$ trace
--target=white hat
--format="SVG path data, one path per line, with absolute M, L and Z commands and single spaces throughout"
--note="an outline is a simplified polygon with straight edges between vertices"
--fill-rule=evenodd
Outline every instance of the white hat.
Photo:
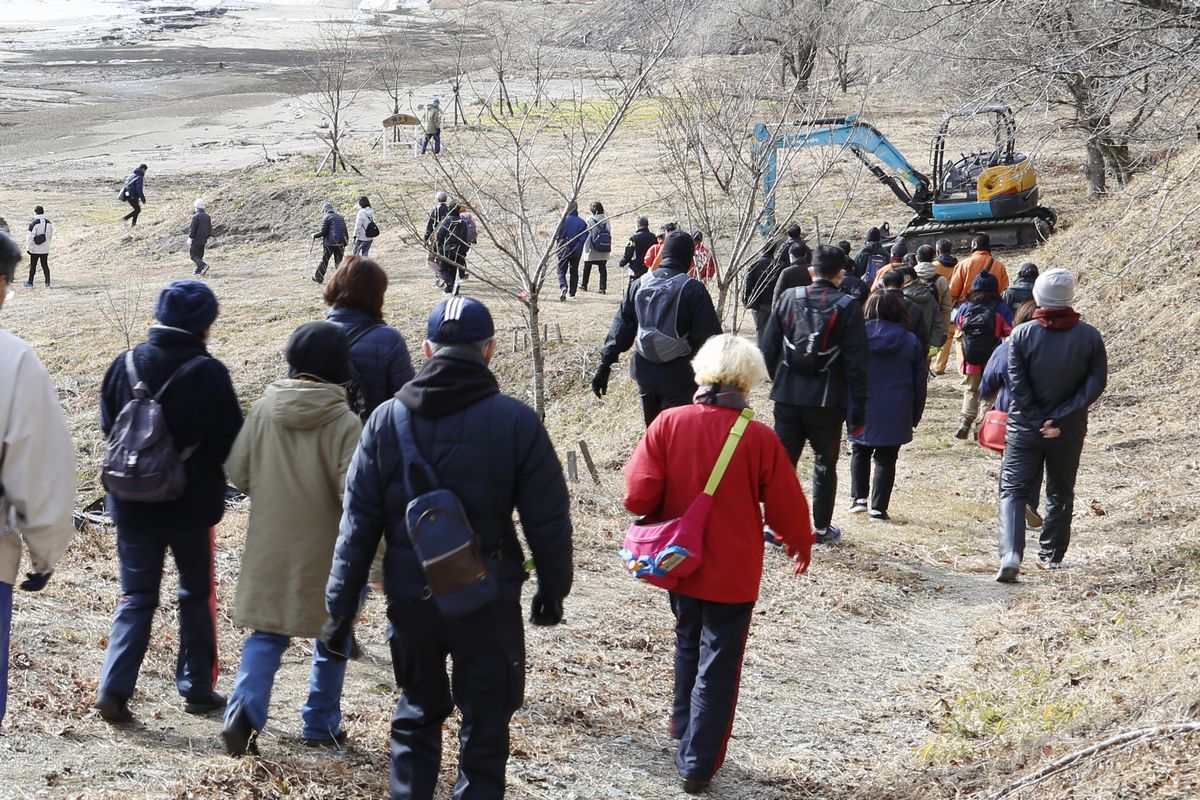
M 1076 287 L 1076 280 L 1070 271 L 1062 268 L 1055 268 L 1043 273 L 1036 279 L 1033 290 L 1034 301 L 1041 308 L 1054 309 L 1070 307 L 1073 303 Z
M 204 198 L 197 198 L 194 202 L 194 208 L 202 211 L 205 207 L 206 202 Z

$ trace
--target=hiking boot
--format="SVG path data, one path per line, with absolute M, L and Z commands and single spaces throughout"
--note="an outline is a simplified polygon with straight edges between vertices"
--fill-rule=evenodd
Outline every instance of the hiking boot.
M 1024 514 L 1027 527 L 1037 529 L 1042 527 L 1043 523 L 1043 518 L 1033 506 L 1027 504 Z
M 849 510 L 850 513 L 862 513 L 868 511 L 868 507 L 867 500 L 864 498 L 852 499 L 852 504 Z
M 1055 561 L 1045 560 L 1047 561 L 1042 561 L 1040 565 L 1043 570 L 1048 571 L 1059 571 L 1069 569 L 1068 565 L 1062 561 Z
M 95 701 L 94 707 L 105 721 L 114 724 L 128 724 L 134 722 L 134 717 L 128 707 L 128 699 L 116 697 L 117 696 L 101 691 Z
M 301 737 L 301 743 L 307 747 L 318 748 L 322 747 L 333 748 L 340 748 L 344 746 L 347 740 L 347 733 L 343 730 L 339 730 L 335 736 L 330 738 L 317 738 Z
M 567 298 L 568 292 L 568 288 L 562 288 L 560 294 L 559 299 L 561 302 L 565 302 Z
M 24 288 L 33 288 L 34 285 L 32 281 L 28 281 L 24 283 Z
M 210 697 L 205 699 L 196 701 L 190 700 L 185 701 L 184 709 L 185 713 L 196 715 L 205 715 L 225 708 L 227 701 L 227 697 L 221 693 L 213 692 Z
M 831 525 L 824 529 L 819 529 L 815 531 L 815 544 L 836 544 L 840 542 L 841 534 L 840 529 Z
M 241 757 L 249 753 L 257 756 L 259 752 L 256 743 L 257 733 L 241 705 L 240 700 L 237 705 L 228 716 L 223 725 L 221 735 L 227 754 L 233 757 Z
M 312 281 L 318 285 L 322 285 L 323 281 L 315 276 L 312 276 Z
M 971 422 L 962 422 L 954 435 L 956 438 L 962 440 L 966 440 L 970 434 L 971 426 Z
M 783 546 L 782 537 L 769 526 L 764 526 L 763 531 L 764 547 L 770 549 L 777 549 Z
M 882 510 L 872 509 L 870 512 L 870 521 L 889 521 L 890 517 L 887 512 Z
M 1010 583 L 1016 583 L 1020 568 L 1020 557 L 1015 551 L 1007 553 L 1002 559 L 999 570 L 995 579 L 997 582 Z
M 711 782 L 706 780 L 688 779 L 684 779 L 682 786 L 684 792 L 693 795 L 700 794 L 709 788 Z

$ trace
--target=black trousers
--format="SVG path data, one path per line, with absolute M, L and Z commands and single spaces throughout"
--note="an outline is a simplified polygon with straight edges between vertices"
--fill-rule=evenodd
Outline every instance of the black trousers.
M 332 259 L 335 269 L 338 267 L 343 259 L 345 249 L 343 245 L 324 245 L 322 258 L 314 276 L 318 283 L 323 283 L 330 260 Z
M 137 219 L 140 214 L 141 208 L 139 199 L 134 197 L 128 197 L 126 201 L 132 207 L 132 211 L 124 216 L 122 220 L 129 220 L 131 225 L 136 225 Z
M 670 731 L 673 738 L 679 741 L 676 757 L 677 772 L 685 779 L 710 781 L 724 761 L 736 709 L 743 659 L 754 603 L 728 604 L 697 599 L 671 592 L 669 601 L 676 620 L 674 695 Z
M 852 499 L 867 499 L 869 490 L 870 506 L 871 510 L 887 511 L 895 481 L 896 467 L 900 446 L 873 447 L 852 442 L 852 451 L 850 465 Z M 870 472 L 872 459 L 875 467 L 874 482 L 870 483 Z
M 684 406 L 691 404 L 696 390 L 696 386 L 665 389 L 667 388 L 639 384 L 639 395 L 643 409 L 645 422 L 647 428 L 661 412 L 669 408 Z
M 193 244 L 190 248 L 190 257 L 193 263 L 196 267 L 198 273 L 202 272 L 209 267 L 204 260 L 205 245 L 201 245 Z
M 594 265 L 597 271 L 599 283 L 598 289 L 600 293 L 605 293 L 607 286 L 607 260 L 583 261 L 583 269 L 581 287 L 584 291 L 588 291 L 588 285 L 592 268 Z
M 451 620 L 442 616 L 433 601 L 400 601 L 389 604 L 390 643 L 395 679 L 402 692 L 392 720 L 391 797 L 395 800 L 433 800 L 441 763 L 443 723 L 457 705 L 461 714 L 458 776 L 453 795 L 454 800 L 499 800 L 505 794 L 505 773 L 509 752 L 509 725 L 512 714 L 523 704 L 525 672 L 524 630 L 519 599 L 500 599 L 468 615 Z M 453 675 L 447 676 L 446 657 L 450 657 Z
M 577 292 L 581 254 L 573 251 L 567 255 L 559 257 L 557 268 L 558 285 L 560 289 L 568 289 L 569 296 L 574 297 Z
M 760 350 L 763 349 L 763 343 L 762 336 L 767 323 L 770 317 L 771 307 L 763 309 L 753 309 L 752 311 L 755 323 L 756 335 L 756 342 Z M 774 374 L 775 365 L 767 365 L 769 373 Z
M 1000 555 L 1013 551 L 1023 557 L 1026 536 L 1025 506 L 1038 495 L 1044 471 L 1045 483 L 1045 504 L 1040 542 L 1039 559 L 1055 562 L 1062 562 L 1070 543 L 1075 486 L 1084 438 L 1082 434 L 1065 434 L 1059 438 L 1026 443 L 1009 437 L 1003 457 L 1000 485 L 999 520 Z
M 797 463 L 806 444 L 812 447 L 814 458 L 811 498 L 814 528 L 826 529 L 831 522 L 837 486 L 837 467 L 844 421 L 844 410 L 840 408 L 798 406 L 777 402 L 774 409 L 776 433 L 784 445 L 793 464 Z
M 50 275 L 48 265 L 48 253 L 38 254 L 30 253 L 30 262 L 28 282 L 32 283 L 36 275 L 36 270 L 39 263 L 41 264 L 46 286 L 50 286 Z

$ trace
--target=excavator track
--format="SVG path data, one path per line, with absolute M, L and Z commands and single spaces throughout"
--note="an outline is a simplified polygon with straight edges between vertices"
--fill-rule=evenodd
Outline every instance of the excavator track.
M 900 234 L 906 239 L 910 252 L 924 244 L 936 245 L 939 239 L 949 239 L 953 244 L 955 250 L 969 249 L 972 236 L 979 232 L 989 233 L 992 247 L 997 249 L 1032 246 L 1042 243 L 1055 231 L 1056 215 L 1052 209 L 1038 206 L 1025 215 L 1011 218 L 944 223 L 918 217 L 912 220 Z

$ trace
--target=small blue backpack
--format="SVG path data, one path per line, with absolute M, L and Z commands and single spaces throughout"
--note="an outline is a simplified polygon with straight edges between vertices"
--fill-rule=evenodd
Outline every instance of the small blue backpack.
M 414 549 L 425 573 L 432 596 L 442 614 L 447 617 L 461 617 L 478 609 L 497 599 L 499 586 L 494 568 L 490 569 L 460 499 L 451 490 L 439 488 L 439 482 L 429 463 L 423 457 L 414 437 L 411 415 L 407 408 L 396 401 L 394 416 L 404 464 L 404 481 L 410 501 L 406 509 L 407 530 Z

